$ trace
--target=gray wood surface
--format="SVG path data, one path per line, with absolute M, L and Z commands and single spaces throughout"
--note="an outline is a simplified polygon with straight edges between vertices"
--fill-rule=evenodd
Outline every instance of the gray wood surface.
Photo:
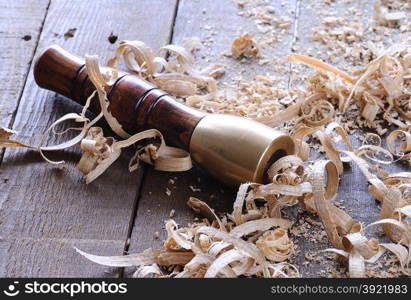
M 129 227 L 141 178 L 141 171 L 129 174 L 127 170 L 127 157 L 122 157 L 97 181 L 87 186 L 75 166 L 80 156 L 80 150 L 76 147 L 62 153 L 49 155 L 54 158 L 65 159 L 68 163 L 62 168 L 44 163 L 38 154 L 24 150 L 7 149 L 2 162 L 0 172 L 0 221 L 0 276 L 17 277 L 31 277 L 76 276 L 81 277 L 118 276 L 117 272 L 94 264 L 75 253 L 73 246 L 101 254 L 122 254 L 129 234 Z M 37 53 L 51 44 L 58 44 L 70 51 L 82 55 L 88 53 L 99 54 L 104 60 L 113 55 L 115 47 L 107 40 L 111 33 L 118 35 L 120 39 L 141 39 L 156 48 L 169 42 L 170 29 L 173 21 L 176 1 L 172 0 L 164 1 L 140 1 L 138 6 L 133 0 L 111 1 L 52 1 L 48 10 L 44 25 L 42 29 Z M 17 83 L 25 86 L 15 120 L 13 128 L 21 133 L 18 137 L 27 143 L 37 143 L 42 133 L 54 120 L 68 112 L 79 111 L 80 107 L 66 99 L 51 92 L 37 88 L 31 72 L 24 84 L 24 76 L 19 75 L 23 83 Z M 69 136 L 47 138 L 46 144 L 60 143 Z M 41 26 L 27 23 L 28 32 Z M 1 82 L 2 87 L 12 86 L 12 82 Z M 26 61 L 31 61 L 32 53 L 28 50 Z M 67 33 L 70 29 L 74 36 L 70 37 Z
M 364 0 L 352 1 L 332 1 L 326 2 L 311 0 L 302 0 L 298 2 L 299 7 L 297 18 L 298 22 L 295 41 L 292 51 L 318 58 L 348 72 L 354 68 L 361 68 L 364 62 L 352 60 L 349 56 L 334 55 L 330 54 L 332 49 L 326 47 L 323 43 L 312 38 L 315 33 L 314 29 L 322 27 L 324 17 L 344 17 L 348 22 L 355 21 L 364 25 L 364 41 L 372 41 L 378 34 L 366 28 L 371 28 L 374 14 L 373 7 L 373 1 Z M 368 224 L 379 219 L 381 206 L 369 192 L 367 181 L 355 163 L 344 164 L 344 172 L 340 177 L 339 191 L 335 202 L 339 205 L 357 222 Z M 346 271 L 345 265 L 339 263 L 335 260 L 328 260 L 325 267 L 323 261 L 310 260 L 308 265 L 303 262 L 308 260 L 301 254 L 296 257 L 296 262 L 304 276 L 316 277 L 327 275 L 327 268 L 341 268 Z M 303 237 L 296 237 L 301 252 L 317 253 L 330 246 L 327 239 L 315 243 L 308 241 Z M 300 64 L 293 64 L 290 84 L 291 88 L 299 85 L 313 70 Z M 388 166 L 383 166 L 385 170 L 393 172 L 409 171 L 409 167 L 401 163 L 396 163 Z M 350 136 L 350 141 L 354 147 L 359 147 L 361 143 L 359 138 L 365 134 L 364 130 L 359 130 Z M 382 236 L 377 226 L 366 230 L 369 237 L 377 237 L 382 241 L 389 241 L 386 237 Z M 390 47 L 390 39 L 400 39 L 401 35 L 391 35 L 383 38 L 384 44 Z M 304 212 L 303 216 L 308 216 L 314 220 L 318 220 L 318 218 Z
M 271 75 L 280 77 L 278 85 L 294 87 L 297 83 L 296 78 L 302 78 L 310 72 L 309 68 L 284 63 L 286 55 L 293 51 L 327 60 L 324 47 L 310 38 L 315 27 L 321 24 L 321 18 L 331 12 L 350 15 L 350 9 L 360 7 L 365 11 L 364 18 L 372 17 L 372 1 L 324 1 L 305 0 L 271 1 L 274 16 L 288 16 L 293 24 L 286 30 L 275 29 L 279 39 L 263 49 L 263 59 L 270 59 L 269 63 L 260 65 L 258 59 L 241 61 L 220 55 L 230 51 L 232 40 L 244 32 L 255 33 L 257 40 L 265 39 L 259 31 L 257 18 L 247 16 L 247 8 L 239 8 L 230 0 L 211 1 L 199 0 L 131 0 L 17 1 L 0 1 L 0 37 L 4 42 L 0 47 L 0 85 L 3 91 L 0 96 L 0 126 L 12 125 L 20 133 L 19 138 L 28 143 L 36 143 L 46 128 L 56 119 L 66 113 L 80 110 L 79 106 L 60 96 L 37 87 L 30 71 L 32 56 L 51 44 L 58 44 L 80 56 L 88 53 L 100 55 L 102 64 L 117 48 L 107 38 L 117 36 L 119 40 L 143 40 L 155 49 L 171 42 L 178 44 L 185 38 L 197 36 L 204 42 L 202 49 L 195 54 L 200 66 L 222 62 L 227 68 L 227 74 L 221 79 L 222 85 L 234 83 L 240 78 L 251 79 L 257 74 Z M 148 166 L 130 175 L 126 169 L 130 153 L 125 153 L 101 178 L 87 186 L 74 166 L 80 157 L 80 150 L 76 147 L 50 156 L 54 159 L 65 159 L 68 163 L 62 168 L 46 164 L 37 153 L 24 150 L 6 149 L 3 159 L 0 151 L 0 276 L 12 277 L 72 277 L 122 277 L 121 269 L 105 268 L 88 261 L 74 252 L 73 246 L 92 253 L 102 255 L 119 255 L 126 251 L 130 253 L 160 247 L 165 237 L 164 221 L 170 218 L 170 211 L 175 210 L 174 220 L 181 225 L 189 224 L 195 215 L 185 204 L 191 195 L 205 201 L 218 212 L 230 212 L 236 191 L 224 187 L 195 166 L 193 170 L 181 173 L 158 172 Z M 368 192 L 366 181 L 356 166 L 347 167 L 341 178 L 338 200 L 357 221 L 368 222 L 378 217 L 379 207 Z M 326 267 L 322 261 L 308 260 L 306 254 L 311 255 L 329 246 L 327 237 L 317 242 L 293 230 L 292 236 L 298 248 L 294 261 L 303 277 L 319 277 L 330 267 L 344 267 L 334 260 L 329 260 Z M 285 210 L 286 218 L 313 225 L 306 228 L 309 235 L 317 234 L 322 229 L 315 223 L 319 219 L 297 207 Z M 48 137 L 47 144 L 54 144 L 69 138 L 71 134 L 61 137 Z M 344 68 L 336 56 L 330 62 Z M 135 269 L 127 268 L 124 275 L 129 277 Z M 394 170 L 400 170 L 401 166 L 395 165 Z
M 178 224 L 184 226 L 190 223 L 196 215 L 186 204 L 190 196 L 196 197 L 206 202 L 217 212 L 231 212 L 236 191 L 223 186 L 203 172 L 199 167 L 195 166 L 193 170 L 181 173 L 158 172 L 149 167 L 145 173 L 134 225 L 130 241 L 129 253 L 139 252 L 149 248 L 159 248 L 166 237 L 164 222 L 169 219 L 171 210 L 175 210 L 176 214 L 173 218 Z M 285 86 L 288 82 L 288 76 L 281 67 L 271 64 L 262 67 L 254 60 L 240 62 L 233 58 L 222 56 L 223 52 L 231 52 L 231 42 L 241 34 L 248 32 L 255 33 L 257 38 L 261 38 L 255 24 L 255 19 L 238 15 L 242 11 L 230 0 L 224 0 L 212 2 L 204 1 L 180 0 L 173 32 L 172 42 L 177 44 L 190 37 L 199 37 L 201 41 L 206 41 L 195 55 L 199 66 L 205 67 L 211 63 L 223 63 L 226 67 L 226 74 L 220 81 L 231 84 L 240 78 L 251 79 L 257 74 L 267 74 L 283 76 L 281 84 Z M 264 56 L 279 58 L 284 57 L 291 50 L 293 27 L 292 27 L 282 35 L 282 40 L 273 44 L 271 49 L 267 49 L 263 51 Z M 282 6 L 280 2 L 272 1 L 277 16 L 289 16 L 293 21 L 296 2 L 292 1 L 287 2 Z M 131 276 L 133 268 L 127 268 L 125 275 Z M 167 195 L 166 189 L 171 190 L 171 195 Z M 160 235 L 158 238 L 154 236 L 157 231 Z

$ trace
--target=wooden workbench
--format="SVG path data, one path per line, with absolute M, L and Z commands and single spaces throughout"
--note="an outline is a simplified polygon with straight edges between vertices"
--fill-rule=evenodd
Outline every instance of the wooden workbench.
M 176 211 L 175 220 L 180 224 L 190 223 L 195 215 L 186 205 L 189 196 L 194 196 L 205 201 L 218 212 L 230 211 L 236 191 L 225 188 L 207 176 L 197 167 L 185 173 L 171 173 L 155 171 L 147 165 L 132 173 L 128 173 L 127 164 L 131 153 L 126 153 L 102 176 L 90 185 L 85 184 L 82 174 L 77 171 L 76 164 L 82 154 L 78 146 L 52 155 L 52 159 L 66 159 L 66 165 L 59 167 L 45 163 L 37 152 L 20 149 L 0 149 L 0 277 L 108 277 L 129 276 L 132 271 L 104 267 L 88 261 L 74 251 L 73 246 L 98 255 L 115 255 L 138 252 L 150 247 L 160 247 L 165 235 L 162 228 L 172 209 Z M 211 62 L 221 62 L 227 66 L 227 75 L 221 80 L 227 82 L 240 76 L 251 78 L 256 74 L 278 74 L 283 78 L 279 84 L 288 87 L 297 75 L 292 66 L 286 63 L 281 68 L 269 64 L 261 66 L 255 62 L 241 62 L 220 55 L 224 51 L 229 51 L 232 40 L 241 33 L 256 31 L 254 19 L 241 16 L 239 8 L 230 0 L 209 1 L 191 0 L 74 0 L 70 1 L 50 0 L 26 0 L 12 1 L 0 0 L 0 87 L 0 126 L 9 127 L 19 132 L 18 139 L 35 145 L 47 127 L 64 114 L 81 111 L 79 106 L 56 94 L 39 88 L 34 81 L 32 72 L 33 58 L 47 46 L 57 44 L 70 51 L 82 56 L 87 53 L 100 55 L 102 62 L 113 55 L 119 40 L 142 40 L 155 49 L 169 43 L 180 43 L 184 38 L 196 36 L 209 42 L 195 55 L 201 65 L 206 65 Z M 292 24 L 273 45 L 270 56 L 281 59 L 298 48 L 300 52 L 312 42 L 309 37 L 312 27 L 321 23 L 316 9 L 311 7 L 315 0 L 273 1 L 275 14 L 289 17 Z M 380 209 L 368 192 L 366 181 L 356 167 L 352 166 L 342 175 L 339 200 L 357 221 L 376 220 Z M 316 243 L 296 236 L 299 250 L 294 262 L 298 265 L 303 276 L 320 276 L 325 267 L 314 261 L 304 265 L 306 252 L 321 250 L 328 246 L 327 238 Z M 372 15 L 370 1 L 331 3 L 329 7 L 340 11 L 349 6 L 363 7 L 365 15 Z M 305 215 L 300 208 L 286 212 L 289 218 L 298 220 Z M 69 136 L 49 136 L 46 144 L 62 143 Z M 171 189 L 171 195 L 166 195 L 166 188 Z M 160 237 L 156 239 L 155 232 L 160 232 Z M 113 44 L 114 36 L 118 36 L 117 42 Z M 339 264 L 331 260 L 329 265 Z

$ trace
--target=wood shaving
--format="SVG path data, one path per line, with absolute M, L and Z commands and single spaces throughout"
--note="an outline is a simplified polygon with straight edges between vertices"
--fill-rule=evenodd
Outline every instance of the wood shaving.
M 300 62 L 325 72 L 329 72 L 341 77 L 342 78 L 348 82 L 353 83 L 354 81 L 351 76 L 344 72 L 336 68 L 317 59 L 305 56 L 305 55 L 294 54 L 290 54 L 287 59 L 291 62 Z

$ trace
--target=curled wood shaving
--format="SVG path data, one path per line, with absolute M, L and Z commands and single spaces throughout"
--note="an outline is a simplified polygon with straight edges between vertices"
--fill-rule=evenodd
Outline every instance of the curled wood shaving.
M 233 228 L 230 232 L 231 235 L 238 238 L 249 234 L 258 231 L 266 231 L 271 228 L 276 226 L 281 227 L 286 229 L 290 228 L 292 224 L 290 221 L 282 219 L 274 218 L 266 218 L 262 219 L 250 221 L 249 221 Z
M 141 253 L 136 254 L 132 254 L 124 256 L 100 256 L 89 254 L 79 249 L 75 248 L 76 251 L 88 259 L 96 263 L 114 267 L 124 267 L 146 265 L 150 265 L 156 263 L 157 258 L 160 252 L 160 251 L 156 250 L 148 249 Z
M 355 278 L 366 277 L 366 268 L 365 263 L 374 263 L 384 254 L 385 250 L 380 244 L 379 246 L 378 240 L 374 239 L 367 239 L 364 234 L 363 229 L 361 224 L 354 224 L 351 229 L 350 233 L 346 234 L 342 240 L 343 249 L 327 249 L 324 251 L 330 251 L 338 254 L 348 259 L 349 276 Z
M 366 237 L 365 237 L 361 231 L 359 232 L 353 232 L 348 234 L 344 237 L 342 241 L 344 248 L 347 252 L 355 252 L 362 256 L 364 259 L 368 259 L 375 255 L 378 250 L 378 243 L 376 248 L 372 239 L 370 242 Z
M 298 116 L 301 110 L 301 105 L 305 102 L 304 98 L 299 98 L 296 103 L 293 104 L 289 106 L 284 110 L 282 110 L 269 117 L 259 118 L 257 118 L 257 120 L 269 126 L 274 127 L 280 126 L 282 124 Z
M 98 60 L 98 56 L 94 55 L 86 55 L 85 58 L 87 74 L 94 85 L 97 91 L 99 101 L 102 113 L 110 126 L 116 134 L 123 138 L 127 138 L 131 136 L 122 129 L 122 125 L 114 118 L 109 110 L 109 102 L 107 98 L 106 87 L 111 86 L 115 80 L 117 76 L 109 76 L 113 74 L 101 74 L 100 68 Z
M 16 132 L 10 129 L 0 128 L 0 147 L 20 147 L 32 149 L 37 150 L 45 160 L 51 163 L 56 164 L 64 163 L 64 161 L 59 161 L 57 162 L 49 160 L 44 154 L 43 151 L 57 151 L 65 149 L 75 145 L 81 141 L 87 133 L 88 129 L 96 123 L 103 115 L 102 113 L 98 115 L 95 119 L 91 121 L 87 118 L 85 116 L 86 111 L 90 104 L 91 99 L 95 96 L 96 91 L 86 100 L 86 103 L 82 110 L 81 114 L 74 113 L 70 113 L 65 115 L 54 122 L 43 134 L 41 138 L 38 146 L 33 146 L 22 143 L 14 140 L 10 140 L 10 137 L 16 133 Z M 80 132 L 77 136 L 67 141 L 57 145 L 49 146 L 42 146 L 48 134 L 51 132 L 60 135 L 70 130 L 79 130 Z M 71 120 L 79 123 L 83 123 L 83 128 L 69 128 L 64 131 L 60 133 L 55 132 L 55 127 L 63 122 Z
M 243 211 L 243 208 L 244 202 L 247 196 L 248 190 L 251 187 L 256 186 L 249 183 L 244 184 L 240 185 L 233 207 L 233 211 L 232 213 L 233 219 L 236 225 L 240 225 L 240 224 L 244 223 L 242 211 Z M 249 195 L 253 195 L 251 191 Z
M 191 261 L 193 259 L 194 255 L 191 251 L 173 251 L 168 250 L 164 251 L 160 251 L 157 257 L 157 264 L 161 266 L 167 266 L 165 267 L 176 265 L 184 265 Z
M 384 229 L 384 230 L 391 239 L 405 244 L 408 246 L 410 245 L 411 234 L 409 224 L 409 222 L 405 221 L 405 222 L 390 218 L 386 218 L 372 223 L 367 226 L 382 225 L 390 225 L 382 228 Z M 397 231 L 394 236 L 392 232 L 394 230 L 391 228 L 394 228 L 399 231 Z
M 244 57 L 248 58 L 257 57 L 260 55 L 261 51 L 261 46 L 253 39 L 253 35 L 247 33 L 238 37 L 233 41 L 231 51 L 233 56 L 238 59 L 239 58 Z
M 115 142 L 114 138 L 106 138 L 104 137 L 102 128 L 98 127 L 92 127 L 88 132 L 87 136 L 82 140 L 80 146 L 84 153 L 79 162 L 77 167 L 82 173 L 87 174 L 89 173 L 97 167 L 99 163 L 110 156 L 112 152 L 111 148 L 114 142 Z
M 398 157 L 402 160 L 406 160 L 411 161 L 411 134 L 409 131 L 405 130 L 394 130 L 388 135 L 387 140 L 387 146 L 390 153 Z
M 401 266 L 404 270 L 404 268 L 410 261 L 409 249 L 399 244 L 388 243 L 384 243 L 379 245 L 384 248 L 385 248 L 395 254 L 396 256 L 399 260 Z
M 314 128 L 303 126 L 299 126 L 291 135 L 296 145 L 296 155 L 302 159 L 304 161 L 308 160 L 310 153 L 310 149 L 308 145 L 303 139 L 319 130 L 319 128 Z
M 219 239 L 231 244 L 236 247 L 241 251 L 242 251 L 256 260 L 256 261 L 261 267 L 265 266 L 266 262 L 264 257 L 255 245 L 247 242 L 239 238 L 234 237 L 229 234 L 211 227 L 202 226 L 196 229 L 196 234 L 204 234 L 214 238 Z
M 360 278 L 365 277 L 365 264 L 364 257 L 359 254 L 358 252 L 354 251 L 352 251 L 349 255 L 349 274 L 351 278 Z
M 168 249 L 176 249 L 180 247 L 184 249 L 191 250 L 192 246 L 193 246 L 193 242 L 189 241 L 193 238 L 193 233 L 188 229 L 177 229 L 177 225 L 175 221 L 171 220 L 170 220 L 166 222 L 166 228 L 168 235 L 169 236 L 164 245 Z
M 170 54 L 167 60 L 160 56 L 156 56 L 151 49 L 151 48 L 141 41 L 121 41 L 114 57 L 108 61 L 108 66 L 116 68 L 122 58 L 130 71 L 135 73 L 158 86 L 160 88 L 176 96 L 185 97 L 198 97 L 203 101 L 213 96 L 216 91 L 216 83 L 214 78 L 224 73 L 224 67 L 221 65 L 211 65 L 202 70 L 197 70 L 194 66 L 195 60 L 191 53 L 192 47 L 190 43 L 186 42 L 187 50 L 185 47 L 177 45 L 168 45 L 163 47 L 159 50 L 159 54 L 166 52 Z M 210 94 L 200 95 L 203 89 L 207 90 Z M 175 60 L 171 59 L 175 56 Z
M 302 160 L 298 156 L 294 155 L 288 155 L 279 159 L 274 163 L 270 167 L 267 172 L 269 178 L 272 178 L 273 183 L 278 183 L 280 176 L 278 175 L 284 174 L 291 175 L 291 170 L 296 176 L 291 180 L 287 175 L 287 180 L 282 182 L 286 184 L 291 184 L 293 185 L 301 183 L 303 179 L 302 178 L 304 169 L 304 165 Z
M 32 149 L 37 150 L 46 161 L 53 164 L 60 164 L 65 162 L 63 161 L 53 161 L 47 158 L 43 152 L 44 151 L 57 151 L 65 149 L 75 145 L 79 143 L 86 134 L 88 129 L 96 122 L 99 117 L 96 117 L 96 119 L 90 122 L 89 120 L 82 115 L 75 113 L 70 113 L 55 121 L 43 134 L 41 138 L 38 146 L 33 146 L 22 143 L 18 141 L 12 140 L 9 139 L 12 133 L 14 134 L 15 132 L 9 129 L 1 128 L 0 132 L 4 132 L 3 137 L 0 136 L 0 147 L 14 147 L 18 148 L 20 147 Z M 59 124 L 71 120 L 77 122 L 84 123 L 83 128 L 69 128 L 75 130 L 79 130 L 80 132 L 77 136 L 67 141 L 57 145 L 47 146 L 42 146 L 46 137 L 50 131 L 54 132 L 54 128 Z
M 211 278 L 216 277 L 219 272 L 223 269 L 230 264 L 243 258 L 244 258 L 244 255 L 240 252 L 238 250 L 232 249 L 222 254 L 215 260 L 213 262 L 209 267 L 206 272 L 204 276 L 206 278 Z M 228 269 L 230 270 L 227 275 L 226 277 L 236 277 L 236 275 L 233 270 Z
M 334 117 L 335 110 L 331 103 L 326 100 L 326 94 L 314 94 L 305 100 L 301 107 L 302 117 L 305 123 L 315 127 L 327 124 L 331 121 Z

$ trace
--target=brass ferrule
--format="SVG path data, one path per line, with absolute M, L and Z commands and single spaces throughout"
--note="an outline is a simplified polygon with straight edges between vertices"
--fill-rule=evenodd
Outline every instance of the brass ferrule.
M 227 185 L 235 187 L 242 183 L 251 182 L 264 183 L 267 169 L 276 160 L 286 155 L 294 154 L 295 146 L 292 138 L 279 131 L 252 120 L 229 115 L 210 114 L 206 116 L 199 122 L 194 131 L 190 143 L 190 152 L 193 159 L 205 169 L 208 173 Z

